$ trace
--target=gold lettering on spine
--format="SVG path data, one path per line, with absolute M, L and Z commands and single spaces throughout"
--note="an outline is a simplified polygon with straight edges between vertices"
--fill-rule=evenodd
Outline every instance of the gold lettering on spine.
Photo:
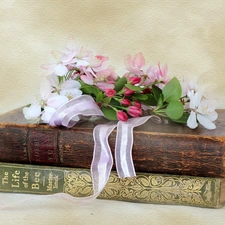
M 4 175 L 2 179 L 2 185 L 8 184 L 9 179 L 9 175 L 8 172 L 4 172 Z
M 16 170 L 12 175 L 12 180 L 11 187 L 14 188 L 19 188 L 20 186 L 20 171 Z
M 54 178 L 53 189 L 58 189 L 58 179 L 59 179 L 57 175 L 54 175 Z
M 29 172 L 25 172 L 24 176 L 23 177 L 23 182 L 22 182 L 24 186 L 24 188 L 28 188 L 29 184 L 28 183 L 29 176 Z
M 40 130 L 36 129 L 38 130 L 31 130 L 29 134 L 29 138 L 28 147 L 30 154 L 30 161 L 33 162 L 39 162 L 44 164 L 53 163 L 58 163 L 59 161 L 57 150 L 58 146 L 57 145 L 57 132 L 55 131 Z
M 32 191 L 34 189 L 39 190 L 40 186 L 39 184 L 40 180 L 40 172 L 35 172 L 34 184 L 33 182 L 31 186 Z
M 53 174 L 51 171 L 49 174 L 48 180 L 47 191 L 52 191 L 53 185 Z

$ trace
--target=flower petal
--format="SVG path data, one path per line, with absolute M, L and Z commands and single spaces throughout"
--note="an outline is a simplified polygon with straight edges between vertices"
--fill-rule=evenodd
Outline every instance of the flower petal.
M 68 97 L 71 96 L 74 98 L 74 97 L 82 95 L 82 91 L 78 89 L 74 88 L 70 88 L 72 89 L 65 89 L 60 91 L 60 95 L 63 95 Z
M 85 75 L 81 75 L 80 77 L 83 82 L 90 85 L 93 85 L 93 79 L 92 79 L 89 77 Z
M 68 101 L 68 98 L 66 96 L 58 95 L 57 96 L 51 97 L 48 99 L 47 104 L 47 105 L 56 109 L 60 107 L 62 105 Z
M 214 123 L 209 119 L 200 114 L 197 114 L 197 119 L 201 125 L 202 125 L 206 128 L 212 130 L 210 129 L 215 129 L 216 127 Z
M 41 112 L 41 106 L 39 105 L 32 105 L 29 107 L 24 107 L 23 110 L 24 117 L 28 120 L 36 118 L 39 116 L 40 116 Z
M 134 66 L 139 69 L 141 69 L 145 64 L 145 59 L 142 53 L 140 52 L 138 53 L 134 56 L 133 61 L 132 60 L 133 66 Z
M 61 88 L 63 89 L 78 88 L 78 90 L 81 86 L 79 82 L 74 80 L 66 80 L 66 81 L 62 83 Z
M 190 115 L 187 121 L 187 126 L 192 129 L 195 129 L 198 125 L 197 121 L 196 120 L 196 113 L 192 111 L 191 111 Z
M 208 112 L 208 114 L 203 115 L 210 120 L 213 121 L 215 121 L 218 117 L 218 113 L 215 111 L 211 111 L 213 112 Z
M 49 123 L 50 120 L 53 114 L 53 113 L 57 110 L 51 107 L 45 106 L 44 108 L 44 112 L 41 117 L 41 119 L 42 119 L 44 123 Z
M 114 84 L 112 84 L 104 82 L 97 82 L 96 85 L 100 90 L 105 91 L 108 89 L 114 89 Z
M 89 64 L 90 63 L 84 60 L 80 60 L 78 59 L 74 62 L 76 62 L 76 66 L 79 67 L 84 66 L 88 66 Z
M 59 64 L 57 65 L 56 65 L 54 69 L 54 73 L 59 76 L 64 76 L 68 71 L 68 69 L 65 65 Z

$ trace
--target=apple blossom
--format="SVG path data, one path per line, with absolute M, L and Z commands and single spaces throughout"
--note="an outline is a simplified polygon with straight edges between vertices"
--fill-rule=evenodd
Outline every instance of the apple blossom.
M 24 117 L 28 120 L 33 120 L 37 118 L 41 115 L 41 106 L 37 104 L 32 104 L 28 107 L 24 107 L 23 110 Z
M 134 74 L 139 75 L 143 74 L 143 71 L 142 70 L 145 65 L 145 59 L 142 53 L 138 52 L 140 53 L 137 53 L 132 59 L 132 56 L 131 55 L 127 55 L 125 58 L 125 65 L 127 70 Z
M 44 107 L 44 111 L 41 117 L 42 121 L 45 123 L 49 123 L 50 120 L 52 116 L 56 111 L 56 109 L 52 107 L 46 106 Z
M 134 85 L 140 83 L 141 82 L 141 78 L 140 77 L 132 76 L 134 77 L 130 77 L 129 80 L 131 83 L 132 84 Z
M 107 97 L 111 97 L 109 98 L 113 97 L 116 93 L 117 92 L 113 89 L 107 89 L 105 92 Z
M 130 100 L 125 98 L 123 98 L 120 103 L 125 106 L 130 106 L 131 104 Z
M 187 126 L 192 129 L 195 129 L 198 125 L 197 121 L 206 128 L 209 129 L 215 129 L 216 127 L 214 123 L 212 122 L 215 121 L 217 119 L 218 115 L 215 109 L 213 102 L 211 102 L 203 97 L 201 92 L 195 92 L 192 90 L 188 92 L 188 95 L 190 99 L 189 107 L 191 111 L 190 114 L 190 115 L 187 121 Z
M 118 120 L 123 121 L 127 121 L 128 119 L 128 117 L 126 113 L 122 111 L 118 111 L 117 114 L 117 116 Z
M 125 96 L 129 96 L 133 94 L 134 92 L 135 91 L 128 89 L 130 88 L 124 88 L 124 94 Z
M 134 103 L 133 101 L 133 105 L 139 108 L 141 108 L 141 106 L 142 106 L 140 102 L 135 101 Z
M 130 106 L 129 108 L 128 106 L 128 111 L 127 111 L 130 116 L 135 117 L 140 117 L 142 113 L 142 111 L 139 107 L 135 106 Z

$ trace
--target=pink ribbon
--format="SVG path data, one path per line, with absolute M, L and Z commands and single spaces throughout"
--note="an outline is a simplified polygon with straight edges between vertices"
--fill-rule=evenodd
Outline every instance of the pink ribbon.
M 115 155 L 116 167 L 118 175 L 121 178 L 128 177 L 132 177 L 136 176 L 132 158 L 133 135 L 133 128 L 141 125 L 145 123 L 148 119 L 156 117 L 156 116 L 151 115 L 151 116 L 140 117 L 136 118 L 132 118 L 125 122 L 119 121 L 117 127 L 116 145 L 115 150 Z
M 132 158 L 133 134 L 133 128 L 141 125 L 151 118 L 157 116 L 144 116 L 146 117 L 132 118 L 125 122 L 120 121 L 117 123 L 112 121 L 106 124 L 101 124 L 96 126 L 93 131 L 94 145 L 93 159 L 91 166 L 91 171 L 94 194 L 88 197 L 82 198 L 82 200 L 90 200 L 98 196 L 105 186 L 109 178 L 113 163 L 113 159 L 110 147 L 108 142 L 108 138 L 112 131 L 117 127 L 116 143 L 115 150 L 115 160 L 117 173 L 120 178 L 128 177 L 132 177 L 136 176 Z M 92 97 L 88 95 L 83 95 L 73 99 L 62 106 L 54 113 L 51 119 L 49 124 L 52 126 L 57 126 L 62 125 L 70 128 L 76 124 L 80 120 L 80 116 L 104 116 L 104 115 L 97 105 Z
M 80 116 L 104 116 L 104 115 L 92 97 L 88 95 L 83 95 L 76 97 L 71 100 L 60 107 L 57 110 L 53 115 L 50 120 L 49 123 L 50 126 L 64 126 L 70 128 L 74 126 L 80 120 Z

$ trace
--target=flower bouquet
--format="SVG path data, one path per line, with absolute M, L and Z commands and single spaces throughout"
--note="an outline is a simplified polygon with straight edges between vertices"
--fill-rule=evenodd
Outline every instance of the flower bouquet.
M 197 84 L 190 82 L 180 82 L 176 77 L 170 78 L 167 75 L 167 66 L 161 67 L 160 63 L 156 66 L 147 65 L 144 57 L 142 53 L 138 53 L 133 57 L 128 54 L 125 58 L 125 64 L 127 71 L 123 76 L 118 76 L 109 64 L 109 58 L 105 56 L 93 54 L 91 51 L 83 47 L 79 48 L 71 38 L 62 51 L 53 51 L 54 63 L 42 66 L 47 72 L 45 81 L 41 88 L 41 92 L 40 96 L 35 98 L 31 104 L 24 108 L 24 112 L 25 118 L 33 122 L 39 122 L 50 123 L 52 116 L 58 109 L 72 100 L 86 94 L 92 98 L 97 108 L 101 110 L 100 115 L 110 120 L 126 121 L 130 118 L 135 118 L 145 116 L 146 112 L 168 120 L 180 123 L 187 123 L 187 126 L 193 129 L 197 127 L 199 123 L 208 129 L 215 129 L 215 124 L 212 122 L 217 119 L 217 114 L 213 102 L 206 98 L 203 92 L 197 89 Z M 89 102 L 85 106 L 86 110 L 91 109 L 94 104 Z M 85 107 L 76 105 L 79 107 Z

